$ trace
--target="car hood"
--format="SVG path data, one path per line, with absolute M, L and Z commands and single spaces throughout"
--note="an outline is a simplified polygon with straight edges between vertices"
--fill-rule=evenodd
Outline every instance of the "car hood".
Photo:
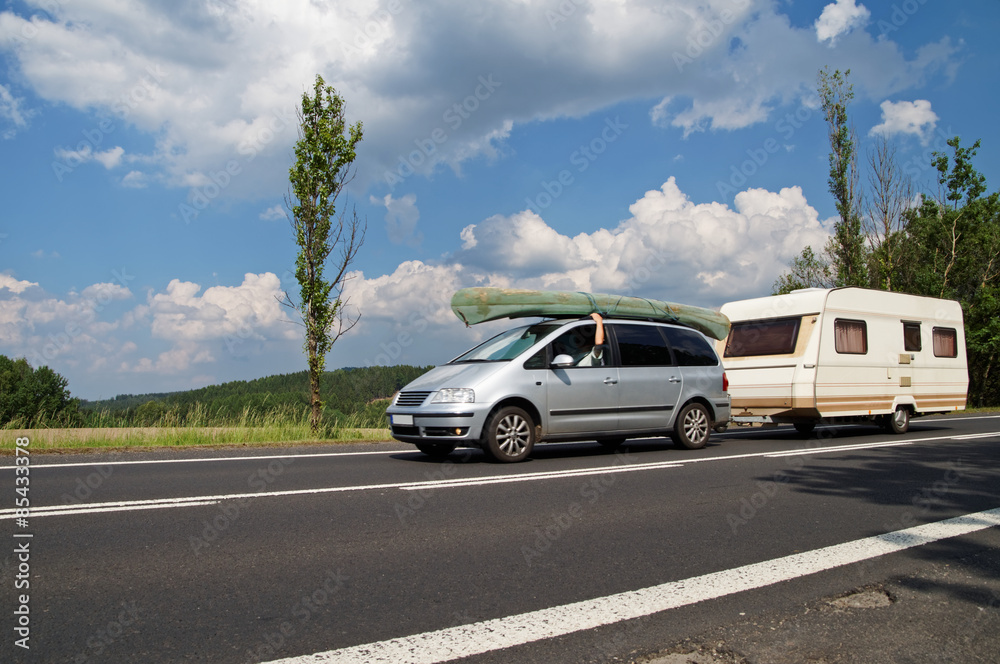
M 404 387 L 402 391 L 420 390 L 433 391 L 445 388 L 474 388 L 483 380 L 508 366 L 508 361 L 495 362 L 460 364 L 450 364 L 438 366 L 419 377 Z

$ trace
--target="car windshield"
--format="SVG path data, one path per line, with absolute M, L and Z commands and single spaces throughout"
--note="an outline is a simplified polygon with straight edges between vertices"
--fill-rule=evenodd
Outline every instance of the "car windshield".
M 516 328 L 504 332 L 488 340 L 454 359 L 449 363 L 508 361 L 516 357 L 535 344 L 538 340 L 552 332 L 559 325 L 552 323 L 541 323 L 533 325 Z

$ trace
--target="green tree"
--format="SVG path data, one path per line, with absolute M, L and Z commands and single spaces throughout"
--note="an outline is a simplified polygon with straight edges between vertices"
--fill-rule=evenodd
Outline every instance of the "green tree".
M 345 313 L 345 301 L 342 296 L 348 270 L 363 243 L 367 224 L 360 221 L 355 210 L 349 218 L 336 212 L 336 201 L 353 174 L 351 166 L 356 156 L 356 146 L 362 139 L 362 124 L 346 125 L 343 99 L 317 74 L 312 96 L 304 92 L 298 114 L 300 126 L 299 136 L 294 149 L 296 161 L 290 172 L 291 193 L 286 201 L 299 250 L 295 274 L 301 289 L 297 304 L 286 294 L 285 302 L 298 311 L 305 329 L 305 342 L 310 382 L 311 427 L 314 434 L 319 434 L 323 410 L 320 388 L 327 353 L 335 342 L 358 322 L 360 315 L 353 317 Z M 330 277 L 325 273 L 329 262 L 332 269 Z M 337 258 L 329 260 L 336 249 Z
M 856 135 L 848 120 L 847 106 L 854 97 L 853 85 L 848 82 L 850 71 L 830 73 L 828 68 L 823 68 L 818 74 L 818 91 L 827 124 L 830 144 L 828 186 L 835 199 L 839 218 L 834 227 L 833 242 L 828 250 L 838 286 L 867 286 L 865 239 L 862 230 L 860 195 L 857 164 Z
M 780 276 L 772 288 L 772 294 L 776 295 L 789 293 L 794 290 L 806 288 L 831 288 L 834 284 L 834 278 L 829 261 L 821 255 L 816 255 L 811 246 L 806 246 L 799 255 L 793 260 L 788 272 Z
M 1000 403 L 1000 383 L 997 364 L 1000 359 L 1000 193 L 986 195 L 986 179 L 973 167 L 972 160 L 980 146 L 979 141 L 963 149 L 959 137 L 947 141 L 953 154 L 935 153 L 934 164 L 938 172 L 939 194 L 937 198 L 925 197 L 921 207 L 913 212 L 907 226 L 906 268 L 903 289 L 913 293 L 958 300 L 964 311 L 970 379 L 969 402 L 979 406 Z
M 6 426 L 11 423 L 28 428 L 53 424 L 62 425 L 73 425 L 79 420 L 79 401 L 71 397 L 66 379 L 46 366 L 33 369 L 24 357 L 14 360 L 0 354 L 0 426 Z

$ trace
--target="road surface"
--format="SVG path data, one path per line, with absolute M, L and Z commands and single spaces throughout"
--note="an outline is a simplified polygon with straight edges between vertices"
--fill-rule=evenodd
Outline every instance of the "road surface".
M 5 588 L 0 660 L 19 662 L 199 662 L 438 661 L 501 662 L 865 661 L 858 652 L 881 648 L 875 661 L 995 661 L 1000 648 L 1000 433 L 1000 416 L 973 415 L 916 419 L 907 435 L 893 436 L 865 427 L 820 428 L 807 440 L 788 428 L 729 431 L 698 452 L 676 449 L 665 439 L 632 440 L 614 454 L 593 443 L 541 446 L 526 464 L 492 465 L 477 451 L 460 450 L 438 463 L 399 443 L 163 451 L 150 454 L 30 455 L 30 517 L 18 523 L 16 458 L 0 459 L 0 511 L 8 543 L 0 568 Z

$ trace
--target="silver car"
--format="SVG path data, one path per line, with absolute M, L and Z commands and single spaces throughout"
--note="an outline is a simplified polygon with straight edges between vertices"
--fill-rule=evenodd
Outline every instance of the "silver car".
M 387 412 L 394 439 L 414 444 L 425 454 L 443 458 L 459 446 L 482 448 L 493 461 L 512 462 L 526 459 L 536 442 L 594 440 L 612 448 L 631 438 L 669 434 L 678 446 L 694 450 L 705 446 L 715 423 L 728 423 L 731 407 L 724 370 L 712 344 L 698 331 L 676 324 L 618 319 L 604 319 L 604 344 L 595 344 L 598 328 L 593 319 L 550 320 L 513 328 L 494 337 L 409 383 L 397 394 Z

